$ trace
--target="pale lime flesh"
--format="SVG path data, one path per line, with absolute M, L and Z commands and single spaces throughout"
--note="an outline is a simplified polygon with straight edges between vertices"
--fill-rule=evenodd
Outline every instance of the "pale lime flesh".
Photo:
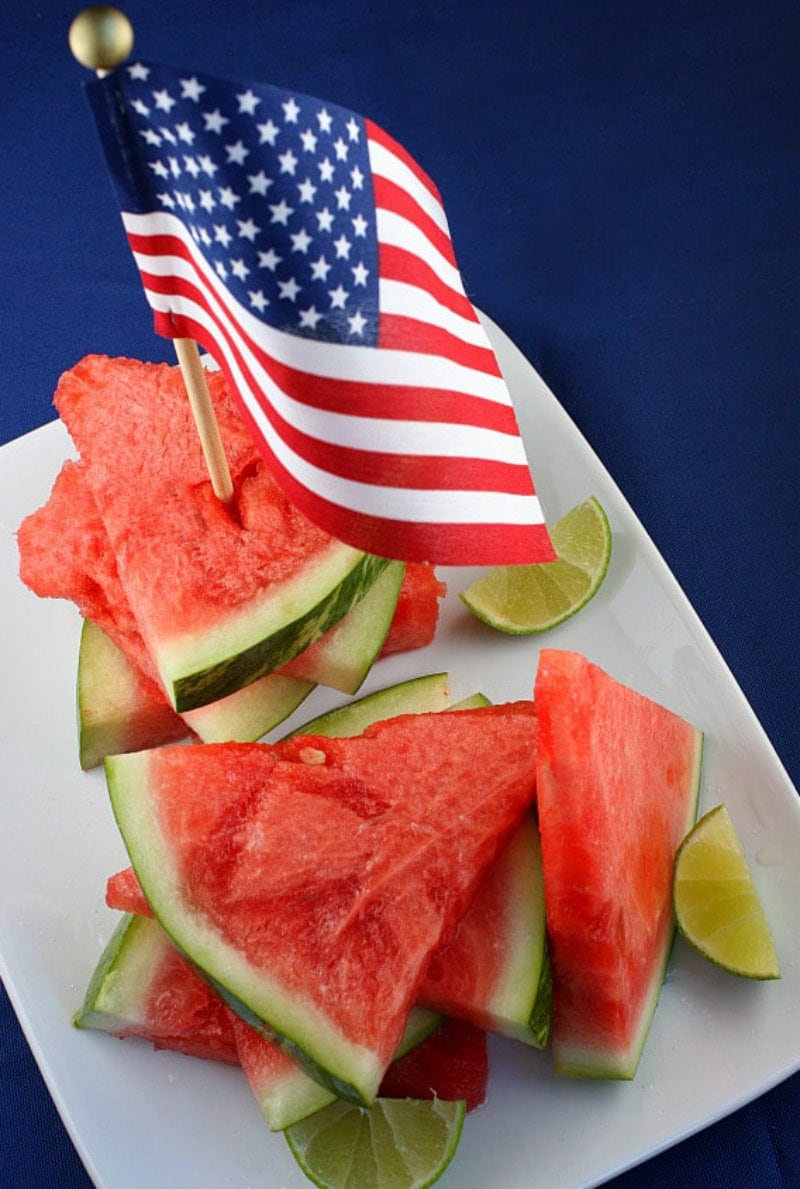
M 497 630 L 509 634 L 531 634 L 548 630 L 573 615 L 595 595 L 606 574 L 611 556 L 612 536 L 607 516 L 595 497 L 590 497 L 566 514 L 549 531 L 557 556 L 557 561 L 532 565 L 494 567 L 471 584 L 460 597 L 473 614 Z
M 780 966 L 768 922 L 743 849 L 730 815 L 725 805 L 718 805 L 702 817 L 683 842 L 676 857 L 674 880 L 674 904 L 678 928 L 687 941 L 715 964 L 739 976 L 757 979 L 780 978 Z
M 338 1101 L 286 1130 L 285 1134 L 292 1153 L 307 1177 L 322 1189 L 423 1189 L 438 1180 L 450 1162 L 458 1146 L 465 1116 L 465 1103 L 439 1100 L 379 1099 L 368 1109 Z

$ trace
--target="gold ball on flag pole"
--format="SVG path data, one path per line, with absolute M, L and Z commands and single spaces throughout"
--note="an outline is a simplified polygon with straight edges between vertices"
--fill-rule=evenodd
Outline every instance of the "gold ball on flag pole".
M 69 46 L 75 58 L 83 65 L 95 71 L 107 71 L 120 64 L 130 55 L 134 41 L 133 28 L 124 13 L 110 5 L 93 5 L 78 13 L 71 23 L 68 36 Z

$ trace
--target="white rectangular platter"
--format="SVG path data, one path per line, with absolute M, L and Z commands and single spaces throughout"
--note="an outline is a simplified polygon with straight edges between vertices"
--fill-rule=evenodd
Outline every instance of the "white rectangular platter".
M 553 1189 L 597 1185 L 748 1101 L 800 1067 L 800 800 L 719 653 L 611 478 L 538 375 L 497 327 L 487 324 L 513 395 L 538 490 L 550 523 L 592 493 L 608 512 L 614 536 L 613 560 L 601 592 L 579 615 L 542 637 L 512 638 L 497 635 L 470 617 L 457 596 L 475 572 L 442 570 L 449 587 L 436 640 L 428 649 L 379 662 L 362 693 L 417 674 L 449 670 L 456 698 L 480 689 L 494 701 L 530 697 L 540 646 L 577 648 L 618 678 L 691 720 L 707 734 L 701 810 L 725 800 L 744 842 L 773 930 L 783 969 L 782 981 L 761 985 L 725 976 L 678 943 L 639 1073 L 633 1083 L 585 1083 L 553 1075 L 548 1054 L 494 1039 L 488 1101 L 468 1118 L 459 1151 L 440 1184 L 461 1189 L 528 1189 L 533 1181 Z M 181 1189 L 300 1189 L 307 1185 L 282 1136 L 269 1133 L 239 1071 L 72 1029 L 70 1020 L 116 918 L 103 901 L 106 876 L 127 862 L 109 809 L 102 774 L 78 771 L 74 695 L 80 618 L 70 605 L 36 599 L 18 582 L 15 531 L 23 516 L 46 500 L 54 475 L 71 448 L 62 427 L 54 422 L 0 450 L 0 588 L 3 602 L 0 725 L 4 782 L 0 861 L 0 972 L 57 1106 L 94 1182 L 102 1189 L 139 1189 L 146 1184 Z M 317 689 L 283 731 L 342 700 Z

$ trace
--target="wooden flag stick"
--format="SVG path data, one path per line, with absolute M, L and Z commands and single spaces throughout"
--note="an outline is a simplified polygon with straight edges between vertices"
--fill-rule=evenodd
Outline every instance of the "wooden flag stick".
M 175 338 L 173 342 L 203 451 L 214 494 L 224 503 L 230 503 L 234 491 L 229 469 L 214 410 L 211 402 L 197 345 L 191 338 Z
M 223 502 L 229 505 L 233 496 L 233 485 L 216 418 L 207 387 L 197 345 L 192 339 L 176 338 L 174 344 L 205 459 L 214 494 Z M 101 77 L 128 57 L 133 47 L 133 28 L 124 13 L 109 5 L 94 5 L 77 14 L 70 26 L 68 38 L 73 55 L 83 65 L 93 70 Z

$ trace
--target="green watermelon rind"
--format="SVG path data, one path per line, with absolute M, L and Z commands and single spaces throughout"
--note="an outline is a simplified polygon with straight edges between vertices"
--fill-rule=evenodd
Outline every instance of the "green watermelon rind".
M 83 619 L 79 647 L 76 688 L 79 762 L 82 770 L 87 771 L 101 764 L 106 755 L 138 749 L 151 745 L 151 740 L 165 743 L 177 741 L 189 734 L 189 730 L 166 704 L 155 704 L 146 710 L 144 718 L 139 710 L 141 699 L 138 688 L 138 678 L 132 662 L 101 628 L 88 619 Z
M 183 713 L 181 717 L 203 742 L 254 742 L 278 726 L 299 707 L 316 687 L 314 682 L 277 672 L 262 677 L 222 699 Z
M 583 1046 L 570 1047 L 563 1039 L 553 1054 L 553 1066 L 557 1074 L 588 1079 L 610 1079 L 626 1081 L 634 1080 L 644 1046 L 652 1024 L 666 975 L 677 930 L 673 915 L 671 932 L 665 943 L 662 959 L 653 973 L 648 993 L 643 999 L 638 1032 L 625 1052 L 611 1052 Z M 690 830 L 696 820 L 701 782 L 704 744 L 704 734 L 693 727 L 694 749 L 691 780 L 687 800 L 687 809 L 683 832 L 684 836 Z
M 545 935 L 542 953 L 542 958 L 537 987 L 532 1009 L 528 1021 L 528 1027 L 532 1036 L 535 1046 L 544 1049 L 548 1042 L 550 1036 L 552 1017 L 552 1004 L 554 983 L 547 939 Z
M 409 679 L 370 693 L 311 719 L 288 734 L 286 738 L 302 735 L 317 735 L 332 738 L 357 735 L 370 725 L 380 720 L 406 713 L 437 712 L 451 707 L 449 676 L 445 671 Z
M 141 1013 L 130 1009 L 145 1002 L 153 974 L 164 951 L 165 940 L 159 930 L 152 929 L 153 921 L 148 918 L 124 913 L 108 941 L 93 972 L 80 1009 L 73 1015 L 73 1024 L 80 1029 L 92 1029 L 117 1034 L 125 1029 L 143 1025 L 146 1021 Z M 125 970 L 124 979 L 120 979 L 119 972 L 124 965 Z
M 293 713 L 315 688 L 313 683 L 302 678 L 279 673 L 270 674 L 215 702 L 178 715 L 163 702 L 164 715 L 158 715 L 158 703 L 147 710 L 148 722 L 137 721 L 136 698 L 137 674 L 130 659 L 101 628 L 84 618 L 79 647 L 77 698 L 80 764 L 84 770 L 99 766 L 107 755 L 137 750 L 177 741 L 193 732 L 204 742 L 254 741 L 275 728 Z
M 290 672 L 297 677 L 315 682 L 352 696 L 359 690 L 379 655 L 392 624 L 406 568 L 403 562 L 391 561 L 361 598 L 356 601 L 344 617 L 329 630 L 324 639 L 308 654 L 301 653 L 293 660 Z
M 497 1032 L 543 1049 L 549 1036 L 552 994 L 552 981 L 548 956 L 543 873 L 539 833 L 533 817 L 529 816 L 522 824 L 510 844 L 525 852 L 529 862 L 516 865 L 513 895 L 515 902 L 510 922 L 520 933 L 510 944 L 506 937 L 505 951 L 509 959 L 494 995 L 486 1006 Z
M 282 584 L 276 584 L 245 607 L 220 618 L 213 626 L 184 632 L 170 640 L 148 641 L 165 690 L 178 713 L 227 697 L 249 683 L 284 666 L 340 620 L 367 591 L 390 562 L 384 558 L 366 554 L 335 541 L 322 555 L 314 558 L 301 572 Z
M 309 1076 L 338 1096 L 368 1107 L 374 1098 L 383 1072 L 372 1051 L 348 1039 L 333 1022 L 321 1019 L 318 1008 L 297 994 L 291 995 L 277 981 L 256 970 L 205 918 L 186 910 L 171 851 L 161 833 L 151 809 L 147 772 L 149 752 L 108 757 L 106 761 L 106 775 L 113 812 L 140 882 L 154 914 L 177 949 L 190 959 L 224 1000 L 244 1020 L 290 1053 Z M 214 973 L 225 970 L 225 987 Z

